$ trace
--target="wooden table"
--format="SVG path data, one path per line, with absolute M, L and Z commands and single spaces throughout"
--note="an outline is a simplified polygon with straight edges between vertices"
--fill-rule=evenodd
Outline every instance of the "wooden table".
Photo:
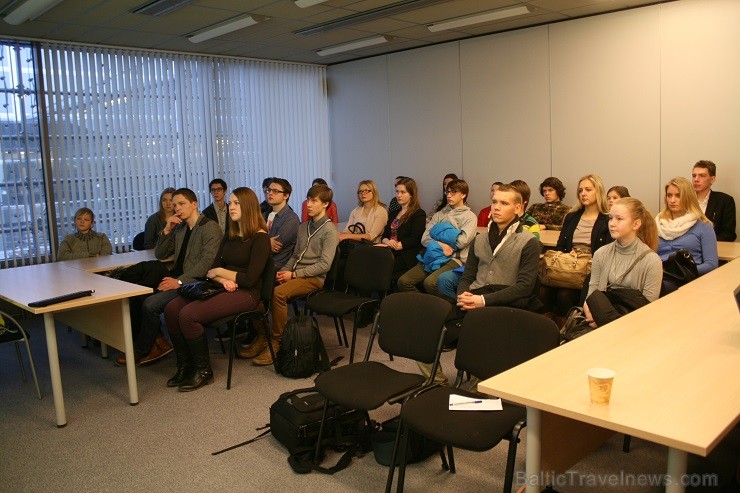
M 712 285 L 720 281 L 733 288 L 722 292 L 724 286 L 713 292 L 710 303 L 703 285 L 683 288 L 589 334 L 479 384 L 479 390 L 527 406 L 527 441 L 526 462 L 527 478 L 538 478 L 545 471 L 562 472 L 599 445 L 614 432 L 623 433 L 669 446 L 667 473 L 671 481 L 665 491 L 676 492 L 685 490 L 678 480 L 686 473 L 687 452 L 705 457 L 740 420 L 740 380 L 735 377 L 740 367 L 740 320 L 732 291 L 737 283 L 740 260 L 717 269 Z M 610 405 L 595 405 L 590 403 L 586 372 L 590 367 L 605 367 L 617 371 Z M 527 492 L 540 491 L 544 485 L 532 480 L 526 486 Z
M 0 270 L 0 298 L 34 314 L 43 314 L 57 426 L 62 427 L 67 424 L 63 395 L 56 334 L 55 320 L 61 321 L 107 344 L 125 352 L 130 405 L 138 404 L 138 396 L 128 298 L 151 293 L 153 289 L 120 281 L 88 272 L 59 263 L 51 263 Z M 95 290 L 94 295 L 35 309 L 27 305 L 31 302 L 81 290 Z
M 718 256 L 720 260 L 730 261 L 740 257 L 740 242 L 728 242 L 721 241 L 717 242 L 718 252 Z
M 62 261 L 58 263 L 69 267 L 93 273 L 107 272 L 120 267 L 126 267 L 143 261 L 156 260 L 153 249 L 149 250 L 133 251 L 125 253 L 103 256 L 99 256 L 81 259 Z

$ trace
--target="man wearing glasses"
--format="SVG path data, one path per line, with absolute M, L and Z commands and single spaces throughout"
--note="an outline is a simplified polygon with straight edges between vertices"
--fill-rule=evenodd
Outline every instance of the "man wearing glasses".
M 222 233 L 226 233 L 230 220 L 228 210 L 228 205 L 225 200 L 227 189 L 227 185 L 225 181 L 219 178 L 212 180 L 209 184 L 209 189 L 214 201 L 203 211 L 203 215 L 218 223 L 221 229 Z
M 297 215 L 287 203 L 292 192 L 292 187 L 288 180 L 280 178 L 273 178 L 266 189 L 267 197 L 271 210 L 264 215 L 268 228 L 268 234 L 271 242 L 272 256 L 276 269 L 280 270 L 293 253 L 300 221 Z
M 417 256 L 419 262 L 402 276 L 398 280 L 397 286 L 400 291 L 418 291 L 417 284 L 422 283 L 425 291 L 430 294 L 438 295 L 437 278 L 443 273 L 465 264 L 469 246 L 476 234 L 477 215 L 465 204 L 469 189 L 468 185 L 464 180 L 458 179 L 450 181 L 446 189 L 447 205 L 439 211 L 435 213 L 427 224 L 421 243 L 427 250 L 424 255 Z

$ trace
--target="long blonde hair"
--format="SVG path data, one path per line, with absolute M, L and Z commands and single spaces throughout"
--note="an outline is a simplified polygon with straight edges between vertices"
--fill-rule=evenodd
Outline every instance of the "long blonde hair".
M 386 207 L 385 203 L 382 203 L 378 194 L 376 184 L 371 180 L 362 180 L 358 185 L 358 191 L 364 184 L 370 189 L 372 194 L 371 205 L 371 209 L 374 209 L 378 206 Z M 360 198 L 359 192 L 358 194 L 358 206 L 362 207 L 364 204 Z
M 259 202 L 254 191 L 247 187 L 238 187 L 231 192 L 239 202 L 239 206 L 241 210 L 241 218 L 237 221 L 230 221 L 229 235 L 229 239 L 241 238 L 245 240 L 249 239 L 260 230 L 267 231 L 267 226 L 259 207 Z
M 584 176 L 579 179 L 577 189 L 582 181 L 589 180 L 594 186 L 596 194 L 597 205 L 600 213 L 608 214 L 608 202 L 604 185 L 602 180 L 598 175 L 590 174 Z M 579 198 L 569 212 L 577 212 L 584 208 L 584 207 Z M 578 191 L 576 195 L 580 195 Z
M 624 205 L 628 210 L 632 220 L 641 220 L 641 227 L 636 232 L 638 238 L 645 244 L 653 250 L 657 250 L 659 241 L 656 222 L 653 215 L 647 210 L 641 201 L 633 197 L 623 197 L 614 202 L 613 206 L 618 205 Z
M 672 216 L 667 204 L 667 191 L 669 186 L 675 186 L 678 190 L 682 208 L 702 222 L 712 223 L 701 210 L 696 193 L 691 182 L 685 178 L 680 176 L 674 178 L 667 183 L 664 188 L 664 207 L 658 217 L 661 219 L 671 220 Z

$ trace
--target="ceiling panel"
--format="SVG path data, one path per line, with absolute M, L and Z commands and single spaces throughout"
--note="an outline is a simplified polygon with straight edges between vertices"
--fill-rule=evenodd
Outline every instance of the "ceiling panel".
M 295 34 L 294 31 L 395 4 L 401 1 L 415 2 L 419 0 L 332 0 L 307 8 L 298 8 L 292 0 L 194 0 L 181 8 L 158 17 L 130 13 L 151 0 L 63 0 L 60 4 L 35 20 L 14 27 L 0 20 L 0 36 L 24 39 L 43 39 L 66 42 L 75 42 L 231 56 L 240 56 L 310 63 L 331 64 L 433 44 L 535 25 L 669 1 L 659 0 L 447 0 L 437 4 L 371 20 L 360 20 L 349 26 L 327 30 L 311 36 Z M 427 24 L 519 5 L 529 6 L 530 13 L 520 17 L 433 33 L 426 28 Z M 265 22 L 197 44 L 192 43 L 186 38 L 188 34 L 230 18 L 248 13 L 269 17 Z M 327 57 L 317 56 L 316 50 L 369 37 L 376 34 L 387 34 L 394 37 L 388 43 Z

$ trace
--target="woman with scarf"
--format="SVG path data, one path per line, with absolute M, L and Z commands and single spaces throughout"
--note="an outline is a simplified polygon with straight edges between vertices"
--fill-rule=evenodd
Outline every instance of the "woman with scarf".
M 665 207 L 656 218 L 659 238 L 658 254 L 664 263 L 672 253 L 684 248 L 689 252 L 696 263 L 698 274 L 702 275 L 718 267 L 717 239 L 711 222 L 702 212 L 692 184 L 687 178 L 677 177 L 668 182 L 665 187 Z M 664 279 L 662 294 L 667 294 L 677 289 L 677 285 Z

